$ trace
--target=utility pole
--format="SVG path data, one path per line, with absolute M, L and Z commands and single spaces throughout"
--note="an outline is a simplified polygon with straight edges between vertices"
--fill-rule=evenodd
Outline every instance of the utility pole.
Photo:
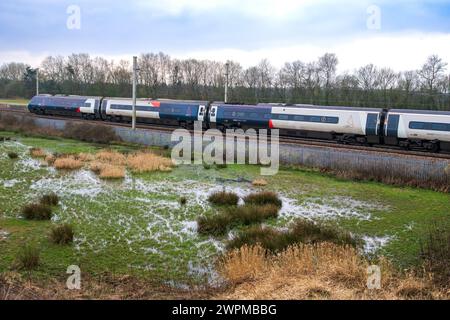
M 229 66 L 230 64 L 228 60 L 226 64 L 225 63 L 226 68 L 226 72 L 225 77 L 226 75 L 225 91 L 224 102 L 227 103 L 228 101 L 228 93 L 229 77 Z
M 137 56 L 134 56 L 133 59 L 133 78 L 132 97 L 132 129 L 135 130 L 136 128 L 136 96 L 137 76 L 137 70 L 138 72 L 137 63 Z
M 37 68 L 36 71 L 36 95 L 39 95 L 39 68 Z

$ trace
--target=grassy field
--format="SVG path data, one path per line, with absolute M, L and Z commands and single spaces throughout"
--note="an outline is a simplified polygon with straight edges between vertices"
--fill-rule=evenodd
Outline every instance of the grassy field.
M 29 100 L 27 99 L 1 99 L 0 97 L 0 104 L 9 104 L 20 105 L 24 105 L 24 106 L 28 104 L 29 102 Z
M 264 187 L 252 186 L 251 181 L 259 178 L 259 167 L 234 165 L 222 169 L 212 168 L 208 170 L 202 166 L 180 166 L 169 172 L 139 174 L 128 172 L 123 180 L 103 181 L 87 169 L 72 171 L 58 171 L 50 167 L 41 167 L 39 160 L 29 157 L 29 147 L 44 148 L 47 152 L 68 153 L 96 153 L 105 146 L 63 139 L 49 139 L 26 137 L 7 132 L 0 132 L 0 137 L 11 137 L 11 141 L 0 142 L 0 272 L 10 270 L 19 249 L 25 243 L 32 243 L 40 247 L 42 264 L 30 275 L 38 280 L 64 277 L 67 266 L 75 264 L 94 277 L 106 273 L 134 275 L 145 279 L 149 278 L 182 286 L 192 282 L 214 281 L 215 275 L 213 260 L 223 249 L 229 235 L 219 238 L 197 235 L 196 220 L 200 215 L 212 215 L 217 211 L 207 202 L 209 193 L 224 189 L 235 192 L 242 196 L 260 189 L 275 191 L 281 195 L 283 206 L 278 219 L 269 220 L 267 224 L 283 228 L 298 217 L 327 220 L 363 237 L 366 243 L 365 249 L 367 253 L 388 256 L 399 268 L 407 268 L 418 264 L 421 243 L 433 223 L 450 228 L 450 195 L 425 190 L 395 187 L 372 183 L 341 180 L 306 169 L 282 169 L 277 176 L 263 178 L 269 183 Z M 26 221 L 20 217 L 20 208 L 41 195 L 52 191 L 59 195 L 61 202 L 52 221 Z M 75 227 L 74 245 L 62 246 L 52 244 L 47 236 L 52 224 L 66 221 Z M 121 152 L 135 151 L 137 147 L 118 145 L 110 147 Z M 8 158 L 8 152 L 17 152 L 20 158 L 13 160 Z M 187 199 L 187 205 L 180 204 L 180 196 Z

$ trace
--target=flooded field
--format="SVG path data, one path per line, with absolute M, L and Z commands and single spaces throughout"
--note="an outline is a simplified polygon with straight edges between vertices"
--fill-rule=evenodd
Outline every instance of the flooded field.
M 326 220 L 339 225 L 362 237 L 365 242 L 364 250 L 368 253 L 392 256 L 403 264 L 414 263 L 418 242 L 410 238 L 425 229 L 429 220 L 424 218 L 424 198 L 435 202 L 433 212 L 429 212 L 429 219 L 447 217 L 449 199 L 448 195 L 426 191 L 402 189 L 374 184 L 340 181 L 311 171 L 283 170 L 275 177 L 264 177 L 268 182 L 267 187 L 255 187 L 250 182 L 260 177 L 258 167 L 232 166 L 222 169 L 206 169 L 202 166 L 180 166 L 169 172 L 138 174 L 127 171 L 125 178 L 112 181 L 103 180 L 87 168 L 70 171 L 62 171 L 43 165 L 42 160 L 30 158 L 29 151 L 30 147 L 41 147 L 50 152 L 95 152 L 104 147 L 77 142 L 11 136 L 12 140 L 0 142 L 0 255 L 4 255 L 0 267 L 3 271 L 12 263 L 17 244 L 26 241 L 39 243 L 48 250 L 44 255 L 43 273 L 63 273 L 67 265 L 76 264 L 93 273 L 108 271 L 120 274 L 135 274 L 143 276 L 157 276 L 178 286 L 190 280 L 214 282 L 217 278 L 214 269 L 215 258 L 221 253 L 232 234 L 218 238 L 197 235 L 197 221 L 198 216 L 214 214 L 216 210 L 207 202 L 208 194 L 222 190 L 233 191 L 242 197 L 257 190 L 269 190 L 278 192 L 283 203 L 278 219 L 267 220 L 267 225 L 285 229 L 293 219 Z M 29 222 L 21 218 L 20 209 L 23 205 L 51 191 L 61 198 L 51 222 Z M 45 236 L 46 223 L 67 222 L 75 227 L 75 237 L 73 246 L 60 249 L 49 244 Z M 7 157 L 10 152 L 18 153 L 18 158 L 14 160 Z M 187 199 L 186 205 L 180 203 L 181 196 Z

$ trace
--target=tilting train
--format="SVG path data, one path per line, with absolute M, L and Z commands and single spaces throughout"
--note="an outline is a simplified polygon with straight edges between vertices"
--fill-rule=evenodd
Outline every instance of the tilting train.
M 192 128 L 195 121 L 202 121 L 204 128 L 216 128 L 221 130 L 237 128 L 246 129 L 280 129 L 280 135 L 316 139 L 333 140 L 348 144 L 401 146 L 406 149 L 419 149 L 433 152 L 450 151 L 450 112 L 434 111 L 389 109 L 302 105 L 266 104 L 250 105 L 226 104 L 221 102 L 193 101 L 138 99 L 136 105 L 137 122 L 142 123 L 168 125 L 187 128 Z M 130 122 L 132 117 L 132 100 L 125 98 L 38 95 L 32 98 L 28 106 L 30 112 L 38 114 L 82 117 L 84 119 L 118 122 Z

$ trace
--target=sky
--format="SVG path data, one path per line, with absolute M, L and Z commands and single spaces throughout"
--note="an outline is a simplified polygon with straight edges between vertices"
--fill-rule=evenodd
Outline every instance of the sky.
M 328 52 L 336 53 L 339 59 L 339 72 L 347 72 L 369 63 L 382 67 L 390 67 L 397 71 L 418 69 L 429 55 L 437 54 L 450 64 L 450 0 L 393 0 L 342 0 L 338 1 L 318 0 L 131 0 L 123 1 L 89 0 L 0 0 L 0 64 L 13 61 L 29 63 L 36 68 L 47 55 L 68 55 L 72 53 L 84 53 L 116 60 L 122 59 L 131 60 L 133 55 L 150 52 L 164 52 L 176 58 L 194 58 L 224 61 L 233 60 L 247 67 L 257 64 L 260 60 L 266 58 L 276 67 L 281 67 L 285 62 L 299 60 L 309 62 Z

